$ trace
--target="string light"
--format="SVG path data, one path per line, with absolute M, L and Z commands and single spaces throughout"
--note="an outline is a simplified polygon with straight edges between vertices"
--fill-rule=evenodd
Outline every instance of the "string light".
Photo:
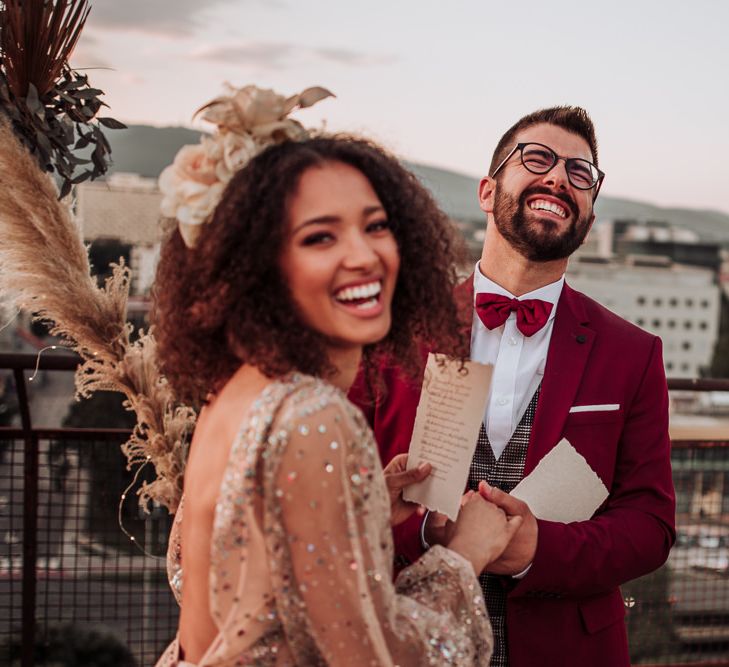
M 122 493 L 118 507 L 118 524 L 123 533 L 127 536 L 132 543 L 148 557 L 158 560 L 165 560 L 165 557 L 154 555 L 147 551 L 137 540 L 132 534 L 128 532 L 123 523 L 122 515 L 124 502 L 128 494 L 137 482 L 139 475 L 144 468 L 151 460 L 151 456 L 147 455 L 146 459 L 137 469 L 131 482 Z M 39 350 L 37 354 L 35 368 L 32 376 L 27 379 L 30 383 L 38 376 L 41 355 L 47 351 L 54 351 L 58 349 L 66 349 L 65 346 L 54 345 L 50 345 Z M 17 316 L 20 311 L 17 311 L 13 319 Z M 92 354 L 97 357 L 97 351 Z M 4 328 L 10 324 L 11 321 L 2 328 Z
M 41 355 L 48 350 L 67 349 L 65 346 L 55 345 L 50 345 L 43 348 L 39 350 L 37 354 L 35 368 L 32 376 L 28 378 L 28 381 L 31 382 L 35 379 L 39 371 L 39 367 Z
M 146 460 L 137 469 L 131 483 L 126 488 L 122 493 L 118 507 L 118 524 L 121 530 L 138 549 L 145 555 L 156 560 L 166 560 L 166 557 L 154 555 L 146 550 L 137 540 L 134 535 L 128 532 L 123 523 L 122 513 L 124 502 L 128 494 L 137 482 L 139 475 L 144 468 L 151 460 L 151 456 L 147 455 Z

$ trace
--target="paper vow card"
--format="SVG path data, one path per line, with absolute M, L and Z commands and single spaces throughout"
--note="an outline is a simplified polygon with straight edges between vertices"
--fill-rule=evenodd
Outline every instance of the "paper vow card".
M 419 503 L 431 510 L 440 512 L 455 520 L 459 510 L 461 498 L 467 482 L 468 475 L 487 401 L 493 366 L 470 361 L 465 363 L 466 373 L 459 372 L 460 362 L 443 359 L 440 365 L 436 355 L 430 354 L 427 362 L 420 401 L 417 409 L 414 429 L 409 451 L 408 468 L 416 467 L 422 462 L 428 462 L 434 467 L 429 477 L 421 483 L 408 487 L 404 492 L 405 500 Z
M 608 496 L 608 490 L 582 455 L 578 453 L 564 437 L 552 450 L 545 455 L 530 474 L 526 477 L 512 490 L 511 495 L 526 502 L 535 516 L 541 519 L 566 523 L 590 519 L 598 508 Z

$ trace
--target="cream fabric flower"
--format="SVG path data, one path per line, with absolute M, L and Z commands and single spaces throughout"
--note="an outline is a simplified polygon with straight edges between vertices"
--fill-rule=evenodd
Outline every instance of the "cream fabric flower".
M 206 149 L 206 143 L 183 146 L 176 156 L 174 162 L 160 174 L 159 185 L 163 198 L 160 207 L 163 216 L 176 218 L 180 224 L 180 231 L 188 247 L 193 247 L 200 233 L 200 227 L 210 216 L 221 196 L 225 183 L 221 181 L 217 172 L 218 161 L 211 158 Z
M 188 247 L 194 247 L 202 230 L 202 225 L 210 219 L 225 187 L 233 175 L 268 145 L 288 140 L 303 140 L 310 134 L 298 121 L 286 117 L 295 109 L 308 107 L 333 94 L 322 87 L 313 87 L 293 96 L 285 97 L 269 89 L 262 89 L 252 85 L 237 89 L 227 85 L 229 94 L 216 98 L 197 111 L 202 119 L 217 126 L 217 131 L 212 137 L 203 137 L 200 144 L 184 146 L 178 153 L 173 163 L 161 173 L 158 184 L 163 195 L 161 210 L 163 216 L 177 218 L 182 237 Z
M 225 166 L 231 173 L 231 175 L 243 167 L 261 150 L 265 147 L 265 143 L 260 145 L 248 134 L 237 134 L 228 132 L 223 135 L 220 143 L 222 150 L 222 159 Z

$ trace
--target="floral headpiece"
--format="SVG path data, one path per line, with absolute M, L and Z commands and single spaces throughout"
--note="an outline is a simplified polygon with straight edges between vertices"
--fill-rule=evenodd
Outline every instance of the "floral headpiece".
M 161 212 L 163 216 L 177 219 L 182 238 L 189 248 L 194 248 L 202 230 L 202 225 L 208 222 L 228 182 L 236 172 L 269 145 L 289 140 L 299 141 L 308 138 L 310 132 L 297 121 L 287 117 L 295 109 L 308 107 L 334 94 L 322 87 L 309 88 L 298 94 L 286 97 L 269 90 L 250 85 L 237 89 L 227 84 L 228 95 L 218 97 L 199 109 L 195 115 L 217 126 L 217 131 L 212 136 L 202 136 L 200 144 L 183 146 L 177 154 L 172 165 L 168 166 L 160 175 L 159 186 L 162 193 Z

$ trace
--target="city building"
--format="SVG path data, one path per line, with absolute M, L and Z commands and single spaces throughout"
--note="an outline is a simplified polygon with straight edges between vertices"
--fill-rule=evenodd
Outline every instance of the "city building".
M 76 188 L 76 213 L 85 241 L 92 243 L 114 239 L 129 248 L 129 263 L 132 268 L 131 295 L 147 296 L 151 288 L 159 252 L 160 235 L 159 212 L 161 197 L 156 180 L 129 173 L 114 173 L 106 181 L 83 183 Z
M 157 187 L 156 179 L 145 178 L 136 174 L 114 173 L 104 181 L 87 182 L 77 185 L 75 209 L 77 219 L 85 241 L 90 242 L 100 238 L 115 239 L 133 246 L 152 246 L 158 243 L 160 239 L 159 210 L 161 195 Z
M 716 273 L 709 269 L 673 263 L 669 258 L 656 256 L 636 256 L 618 260 L 602 257 L 581 256 L 570 263 L 567 278 L 572 287 L 589 295 L 622 317 L 661 337 L 663 344 L 664 359 L 667 375 L 673 377 L 699 377 L 710 364 L 718 334 L 720 303 L 720 290 L 716 283 Z

